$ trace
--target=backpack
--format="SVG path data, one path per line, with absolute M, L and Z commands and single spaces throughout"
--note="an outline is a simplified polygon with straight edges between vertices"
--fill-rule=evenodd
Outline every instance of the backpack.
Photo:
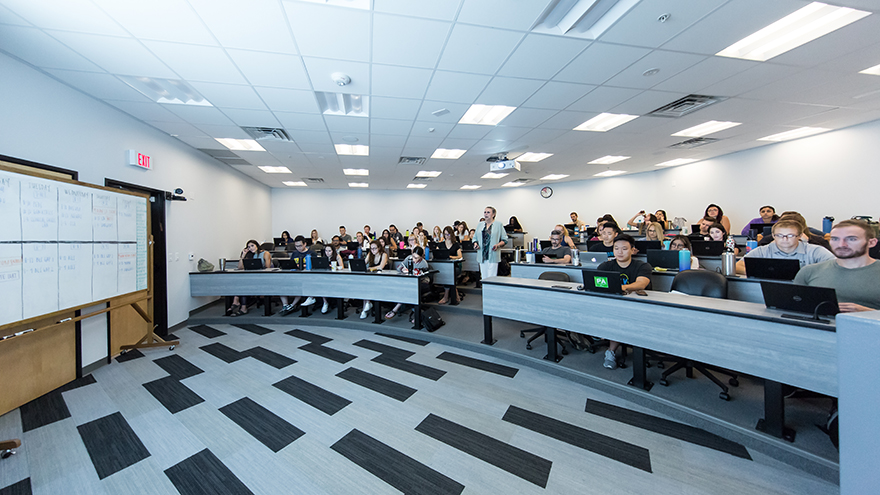
M 421 325 L 422 324 L 428 332 L 433 332 L 442 327 L 445 323 L 435 308 L 428 306 L 420 308 Z

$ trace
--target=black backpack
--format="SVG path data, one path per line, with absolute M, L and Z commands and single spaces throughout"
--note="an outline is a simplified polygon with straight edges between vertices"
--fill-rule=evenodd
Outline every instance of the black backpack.
M 433 332 L 442 327 L 445 323 L 435 308 L 431 307 L 422 307 L 420 310 L 421 323 L 428 332 Z

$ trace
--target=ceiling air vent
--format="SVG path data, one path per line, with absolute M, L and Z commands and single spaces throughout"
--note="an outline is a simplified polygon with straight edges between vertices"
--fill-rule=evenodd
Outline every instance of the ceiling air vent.
M 220 157 L 216 158 L 226 164 L 233 165 L 249 165 L 250 163 L 243 159 L 237 157 L 235 158 Z
M 427 159 L 426 157 L 411 157 L 401 156 L 399 160 L 398 164 L 407 165 L 421 165 L 425 163 Z
M 258 127 L 242 127 L 243 130 L 254 139 L 260 141 L 292 142 L 291 138 L 285 130 L 280 128 Z
M 239 158 L 238 155 L 227 149 L 197 149 L 200 151 L 210 156 L 218 159 L 225 158 Z
M 674 149 L 690 149 L 713 143 L 720 140 L 716 138 L 697 137 L 680 142 L 669 146 L 669 148 Z
M 303 181 L 310 183 L 323 183 L 325 182 L 323 178 L 303 178 Z
M 527 178 L 519 178 L 512 181 L 511 180 L 512 183 L 523 184 L 533 181 L 533 179 Z
M 433 179 L 430 177 L 414 177 L 412 180 L 412 182 L 429 182 Z
M 725 98 L 703 95 L 689 95 L 655 110 L 645 115 L 672 118 L 678 118 L 696 111 L 723 100 Z

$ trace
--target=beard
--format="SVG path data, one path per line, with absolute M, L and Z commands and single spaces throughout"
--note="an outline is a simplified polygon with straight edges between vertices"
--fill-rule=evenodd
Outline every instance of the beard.
M 861 257 L 867 253 L 868 249 L 867 242 L 859 249 L 853 249 L 848 247 L 844 248 L 845 247 L 832 248 L 832 251 L 835 256 L 840 259 L 848 259 Z

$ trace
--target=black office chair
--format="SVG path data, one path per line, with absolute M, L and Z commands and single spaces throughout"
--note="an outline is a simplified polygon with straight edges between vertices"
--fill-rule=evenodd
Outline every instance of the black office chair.
M 524 338 L 526 333 L 534 333 L 534 335 L 529 338 L 526 345 L 526 349 L 531 350 L 532 348 L 531 343 L 539 337 L 544 336 L 546 342 L 546 332 L 548 331 L 548 327 L 537 327 L 535 328 L 522 330 L 520 334 L 520 338 Z M 559 281 L 564 282 L 569 282 L 570 279 L 567 273 L 561 272 L 548 271 L 540 274 L 538 279 L 543 280 Z M 565 355 L 569 354 L 564 344 L 558 337 L 566 335 L 564 333 L 553 329 L 556 333 L 557 339 L 556 338 L 557 344 L 562 347 L 561 354 Z
M 275 247 L 274 243 L 270 242 L 266 242 L 266 243 L 261 244 L 260 249 L 264 251 L 269 251 L 270 253 L 274 251 Z
M 676 275 L 672 283 L 671 290 L 698 296 L 718 298 L 727 298 L 728 284 L 726 277 L 716 271 L 700 270 L 687 270 Z M 728 387 L 712 374 L 709 370 L 730 376 L 728 383 L 732 386 L 738 386 L 737 375 L 729 370 L 680 358 L 675 358 L 676 364 L 663 372 L 659 384 L 668 386 L 667 377 L 684 367 L 688 378 L 693 378 L 693 369 L 697 370 L 722 389 L 719 397 L 724 400 L 729 400 Z

